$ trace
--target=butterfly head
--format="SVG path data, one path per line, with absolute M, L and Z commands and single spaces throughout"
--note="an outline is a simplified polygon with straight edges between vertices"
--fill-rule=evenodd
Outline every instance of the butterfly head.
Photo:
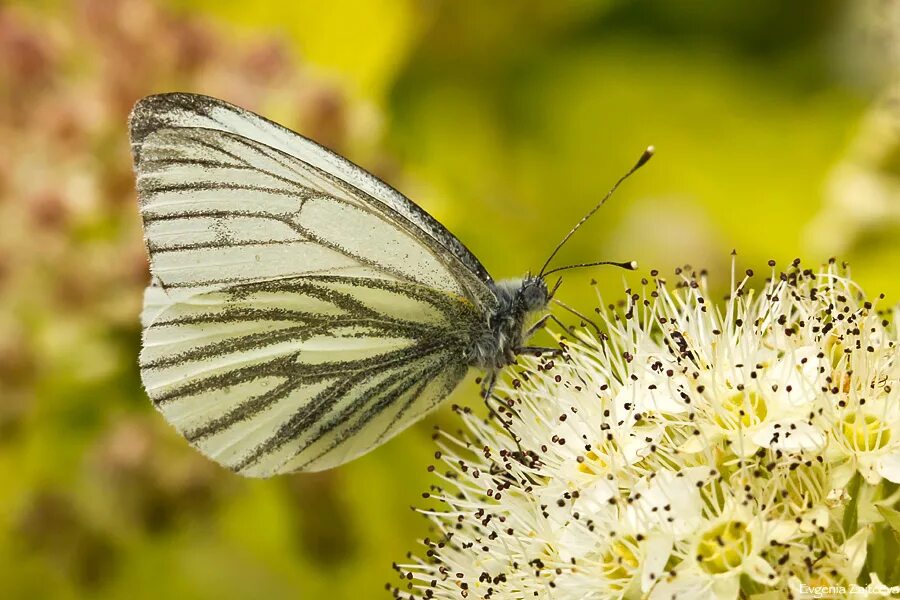
M 528 314 L 544 310 L 549 304 L 555 290 L 551 291 L 548 287 L 544 278 L 531 275 L 527 275 L 520 279 L 510 279 L 497 282 L 494 286 L 493 290 L 498 300 L 498 307 L 491 318 L 493 322 L 513 320 L 522 323 Z
M 526 325 L 530 314 L 545 310 L 550 301 L 552 295 L 543 278 L 530 276 L 519 279 L 513 279 L 496 282 L 492 288 L 498 304 L 489 316 L 486 326 L 474 339 L 470 357 L 470 365 L 489 370 L 496 370 L 514 362 L 527 336 Z

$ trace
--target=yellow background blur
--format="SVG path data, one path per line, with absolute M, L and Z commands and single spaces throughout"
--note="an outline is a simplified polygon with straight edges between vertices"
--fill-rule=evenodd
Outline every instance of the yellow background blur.
M 835 254 L 851 262 L 854 275 L 872 296 L 884 290 L 892 303 L 900 297 L 900 40 L 897 2 L 816 0 L 727 3 L 716 0 L 527 0 L 243 1 L 231 0 L 5 0 L 0 3 L 0 598 L 387 598 L 381 587 L 395 576 L 390 568 L 427 533 L 425 520 L 409 510 L 427 487 L 433 423 L 456 425 L 446 409 L 368 456 L 332 472 L 262 481 L 241 480 L 199 457 L 161 421 L 140 389 L 137 367 L 140 299 L 147 275 L 127 146 L 126 117 L 134 101 L 148 93 L 179 90 L 211 94 L 251 108 L 327 144 L 395 185 L 445 224 L 500 278 L 539 268 L 552 246 L 649 144 L 656 144 L 658 154 L 567 247 L 555 264 L 603 259 L 637 259 L 645 270 L 686 264 L 709 268 L 714 289 L 727 285 L 731 249 L 737 248 L 739 266 L 765 272 L 767 259 L 817 262 Z M 587 312 L 596 304 L 587 282 L 596 276 L 607 299 L 622 294 L 622 271 L 568 273 L 562 296 Z M 452 400 L 475 404 L 471 381 Z

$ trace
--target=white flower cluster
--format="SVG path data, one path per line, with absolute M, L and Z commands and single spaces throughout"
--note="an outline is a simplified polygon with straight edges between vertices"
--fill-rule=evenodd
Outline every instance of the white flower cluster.
M 751 275 L 732 283 L 732 293 L 720 308 L 709 296 L 704 274 L 683 269 L 669 285 L 654 272 L 639 293 L 628 290 L 626 302 L 596 310 L 596 323 L 586 322 L 561 336 L 562 355 L 524 361 L 492 402 L 517 440 L 497 423 L 460 408 L 467 432 L 440 434 L 436 465 L 429 468 L 440 481 L 425 497 L 437 505 L 424 511 L 433 522 L 437 535 L 425 540 L 425 556 L 397 566 L 403 583 L 392 591 L 397 598 L 572 599 L 629 598 L 804 598 L 817 589 L 880 589 L 900 582 L 900 511 L 900 361 L 897 314 L 880 313 L 834 262 L 815 273 L 795 262 L 784 272 L 773 271 L 760 292 L 750 285 Z

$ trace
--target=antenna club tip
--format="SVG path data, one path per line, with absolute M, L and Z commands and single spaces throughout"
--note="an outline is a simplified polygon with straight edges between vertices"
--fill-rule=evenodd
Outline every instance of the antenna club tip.
M 652 158 L 655 152 L 655 147 L 652 145 L 646 148 L 640 157 L 637 163 L 634 168 L 635 169 L 642 167 L 645 164 Z
M 626 267 L 631 270 L 637 270 L 638 266 L 638 262 L 635 260 L 633 260 L 627 263 L 626 262 Z

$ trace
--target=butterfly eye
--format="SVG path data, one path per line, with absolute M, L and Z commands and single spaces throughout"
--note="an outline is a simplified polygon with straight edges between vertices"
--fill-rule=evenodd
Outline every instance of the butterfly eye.
M 527 278 L 523 281 L 519 294 L 519 299 L 522 309 L 526 312 L 532 312 L 543 308 L 549 303 L 549 292 L 543 279 L 535 277 Z

